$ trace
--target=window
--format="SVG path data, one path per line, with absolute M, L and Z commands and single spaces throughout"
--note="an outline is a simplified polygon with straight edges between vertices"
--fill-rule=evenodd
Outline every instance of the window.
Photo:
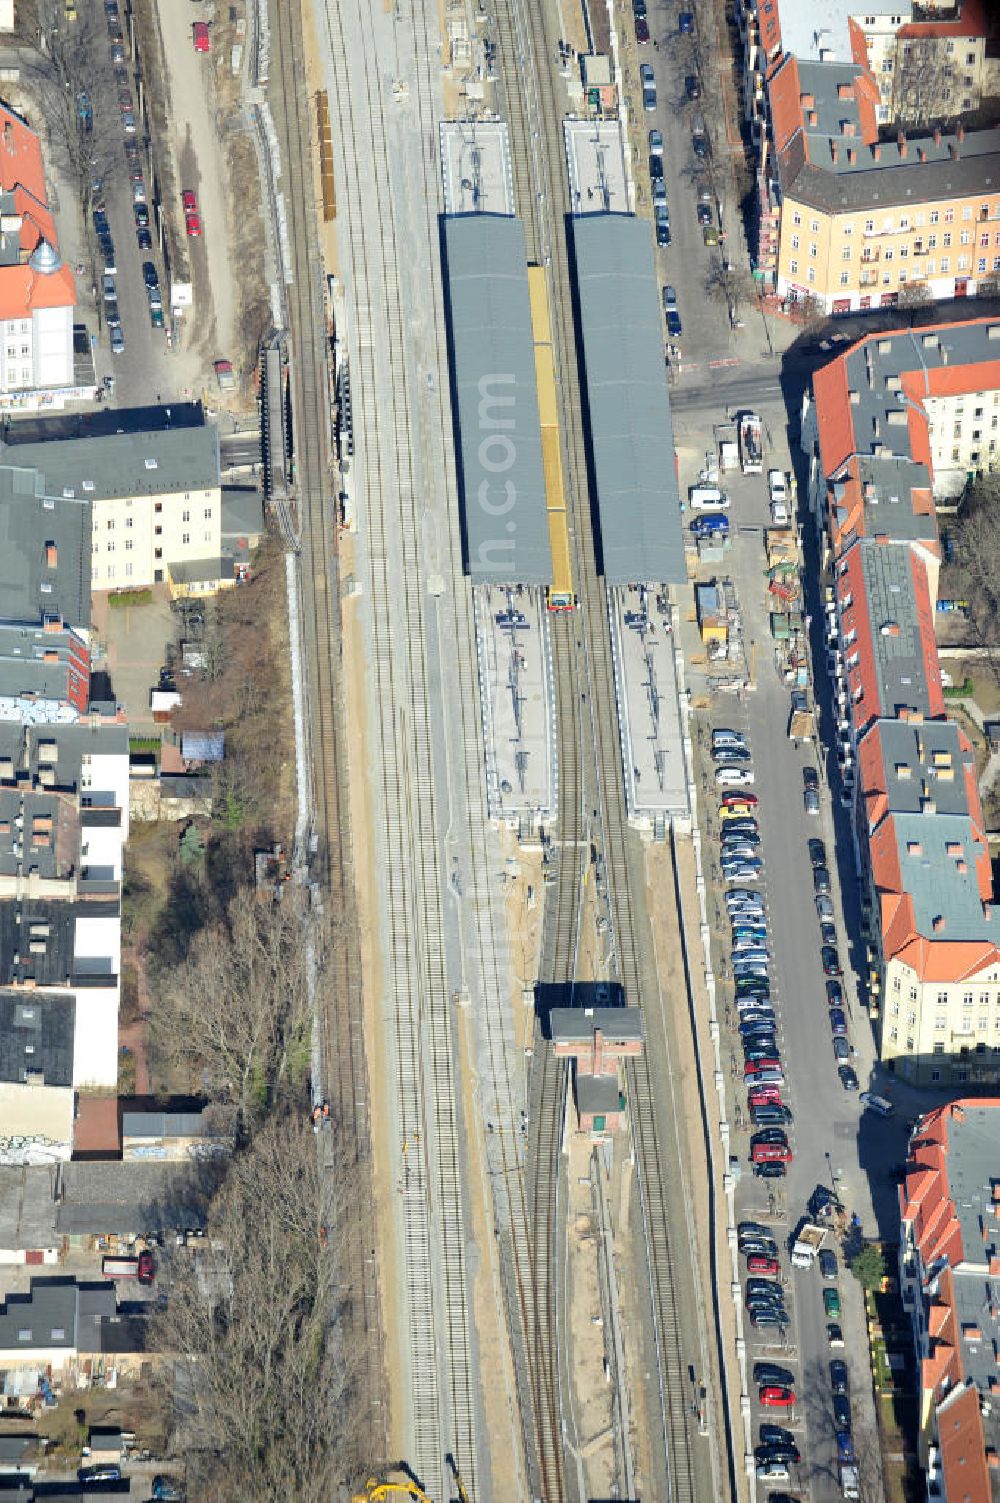
M 110 553 L 114 551 L 115 545 L 114 541 L 110 540 L 107 544 L 107 552 Z
M 934 275 L 936 267 L 936 261 L 932 258 L 927 261 L 925 270 L 927 275 L 930 276 Z
M 798 264 L 796 260 L 792 260 L 790 263 L 790 274 L 794 276 L 798 271 Z
M 815 284 L 815 270 L 813 267 L 809 267 L 808 270 L 807 279 L 810 284 Z
M 133 543 L 131 539 L 127 539 L 124 546 L 126 552 L 132 551 L 133 547 Z
M 928 250 L 936 250 L 937 246 L 937 235 L 932 233 L 928 237 L 927 244 Z
M 161 560 L 163 555 L 162 547 L 154 548 L 154 560 Z
M 190 510 L 186 509 L 182 511 L 182 516 L 181 518 L 182 522 L 186 523 L 190 521 Z
M 932 1083 L 940 1082 L 941 1076 L 941 1071 L 937 1069 L 933 1069 L 931 1072 L 931 1079 Z M 943 1046 L 939 1046 L 935 1045 L 935 1053 L 943 1053 Z
M 925 222 L 925 217 L 923 213 L 916 213 L 914 221 L 915 227 L 920 228 L 924 226 Z
M 906 283 L 907 279 L 907 272 L 905 268 L 900 268 L 898 275 L 898 280 L 901 285 Z
M 817 254 L 817 244 L 813 241 L 810 245 L 810 249 L 809 251 L 810 257 L 815 258 Z
M 946 256 L 941 258 L 939 269 L 941 274 L 947 274 L 950 269 L 950 258 Z
M 954 446 L 951 452 L 951 456 L 952 462 L 958 462 L 960 458 L 960 447 Z
M 851 260 L 852 251 L 850 246 L 844 246 L 842 250 L 842 261 L 847 262 Z
M 181 539 L 182 545 L 188 545 L 190 542 L 190 534 L 186 532 L 182 534 Z
M 909 989 L 909 999 L 913 1001 L 917 1001 L 917 990 L 916 986 L 911 985 Z
M 819 223 L 817 220 L 813 219 L 810 224 L 810 229 L 813 234 L 818 233 L 819 229 Z
M 206 507 L 204 511 L 205 520 L 211 520 L 213 515 L 213 509 L 210 507 Z
M 869 219 L 865 221 L 864 228 L 864 233 L 869 234 L 874 232 L 874 219 Z
M 939 211 L 934 210 L 929 213 L 929 223 L 933 225 L 939 223 Z
M 106 525 L 108 531 L 113 530 L 114 526 L 114 519 L 108 519 Z
M 956 268 L 958 272 L 963 272 L 968 269 L 969 259 L 966 255 L 962 255 L 957 258 Z
M 968 52 L 966 55 L 966 66 L 974 66 L 976 61 L 976 52 Z
M 851 236 L 853 233 L 853 224 L 847 224 L 843 230 L 844 236 Z M 1000 244 L 1000 235 L 997 238 L 997 243 Z
M 892 247 L 886 247 L 884 254 L 884 259 L 887 263 L 892 260 L 894 255 L 894 251 Z
M 890 1039 L 894 1042 L 898 1040 L 898 1028 L 892 1027 L 890 1030 Z
M 962 220 L 967 221 L 971 220 L 973 216 L 973 211 L 971 205 L 964 205 L 962 211 Z
M 964 229 L 960 234 L 960 243 L 963 245 L 969 245 L 972 241 L 972 232 Z
M 163 507 L 162 502 L 154 502 L 154 512 L 158 514 L 162 513 Z
M 948 998 L 948 993 L 945 991 L 939 991 L 937 995 L 936 1002 L 936 1006 L 947 1006 Z
M 901 989 L 901 983 L 900 978 L 896 976 L 893 981 L 893 990 L 898 993 Z
M 126 563 L 125 568 L 125 574 L 127 578 L 131 578 L 133 571 L 133 567 L 132 563 Z
M 943 248 L 947 249 L 951 247 L 952 241 L 952 236 L 950 232 L 944 232 L 942 239 Z
M 987 232 L 981 234 L 979 238 L 979 244 L 980 248 L 988 248 L 990 243 L 989 233 Z
M 962 1001 L 963 1007 L 968 1008 L 972 1007 L 973 1003 L 973 992 L 968 991 L 963 994 Z
M 953 207 L 950 208 L 946 208 L 944 212 L 944 223 L 954 223 L 955 212 Z
M 906 1016 L 907 1026 L 913 1027 L 916 1022 L 916 1016 L 913 1011 L 909 1011 Z
M 981 274 L 986 272 L 987 266 L 987 262 L 985 257 L 981 257 L 977 259 L 976 268 L 977 266 L 977 272 Z
M 909 247 L 906 245 L 901 245 L 899 249 L 899 254 L 901 259 L 907 258 L 909 254 Z
M 850 273 L 844 270 L 840 275 L 840 284 L 842 287 L 849 286 L 850 282 Z
M 796 212 L 793 215 L 793 225 L 797 227 L 801 225 L 801 217 L 800 213 Z
M 996 272 L 996 271 L 1000 271 L 1000 256 L 994 256 L 992 264 L 992 270 Z
M 212 539 L 212 534 L 210 530 L 205 530 L 204 535 L 203 534 L 205 543 L 210 543 Z
M 979 1006 L 989 1006 L 990 997 L 988 992 L 982 992 L 979 997 Z
M 934 1027 L 936 1031 L 945 1031 L 947 1024 L 947 1019 L 943 1015 L 935 1019 Z

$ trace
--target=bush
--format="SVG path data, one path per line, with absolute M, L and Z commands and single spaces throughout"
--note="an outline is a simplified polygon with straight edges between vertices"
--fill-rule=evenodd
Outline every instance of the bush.
M 152 588 L 129 590 L 111 592 L 108 598 L 110 607 L 140 606 L 151 603 L 153 598 Z
M 128 745 L 130 754 L 153 753 L 159 756 L 162 748 L 162 741 L 160 737 L 140 737 L 129 737 Z
M 972 678 L 967 676 L 961 684 L 954 684 L 943 688 L 943 694 L 945 698 L 963 698 L 972 697 L 974 692 L 974 684 Z

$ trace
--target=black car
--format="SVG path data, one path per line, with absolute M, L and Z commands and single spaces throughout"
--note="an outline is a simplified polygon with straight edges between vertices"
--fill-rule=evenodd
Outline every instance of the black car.
M 787 1167 L 782 1161 L 768 1161 L 754 1165 L 754 1174 L 758 1177 L 764 1179 L 774 1179 L 786 1177 Z
M 825 844 L 821 839 L 815 838 L 811 838 L 808 842 L 808 850 L 812 867 L 821 867 L 826 865 L 826 857 Z
M 819 786 L 819 777 L 816 769 L 807 766 L 803 770 L 803 785 L 805 789 L 811 789 L 818 792 Z
M 699 203 L 697 206 L 697 215 L 698 223 L 703 226 L 710 225 L 712 221 L 712 215 L 711 208 L 705 204 Z
M 770 1102 L 761 1104 L 750 1108 L 751 1121 L 755 1126 L 772 1125 L 779 1125 L 783 1123 L 792 1123 L 793 1115 L 790 1108 L 783 1103 Z
M 832 1394 L 837 1395 L 848 1395 L 850 1387 L 848 1366 L 844 1361 L 837 1359 L 830 1361 L 829 1368 Z
M 773 1363 L 764 1361 L 755 1364 L 753 1370 L 753 1377 L 755 1384 L 762 1387 L 767 1386 L 794 1388 L 796 1383 L 795 1375 L 788 1369 Z
M 648 23 L 645 18 L 637 17 L 635 21 L 635 32 L 637 42 L 642 45 L 648 44 L 650 40 L 650 35 Z
M 843 989 L 841 983 L 835 979 L 830 979 L 826 981 L 826 995 L 828 1007 L 841 1007 L 844 1001 L 843 994 Z
M 761 1423 L 759 1430 L 759 1440 L 762 1445 L 792 1445 L 796 1442 L 793 1433 L 785 1427 L 770 1423 Z
M 820 926 L 820 930 L 821 944 L 829 946 L 835 946 L 837 942 L 837 933 L 835 925 L 829 922 L 823 922 Z
M 679 314 L 674 310 L 669 310 L 666 315 L 666 323 L 668 334 L 674 337 L 679 337 L 682 333 L 682 323 Z
M 829 869 L 824 866 L 815 866 L 812 872 L 814 888 L 814 892 L 818 894 L 829 894 L 831 887 L 831 882 Z
M 649 157 L 649 174 L 651 181 L 658 181 L 664 179 L 664 169 L 662 156 L 658 154 L 651 154 Z
M 95 209 L 93 213 L 93 222 L 95 231 L 99 238 L 108 235 L 110 231 L 108 216 L 104 209 Z
M 821 951 L 821 958 L 824 974 L 828 977 L 839 977 L 843 974 L 839 959 L 839 955 L 835 946 L 824 945 Z
M 668 221 L 665 219 L 657 220 L 656 227 L 656 242 L 659 247 L 668 247 L 671 243 L 671 235 Z
M 696 75 L 688 75 L 685 80 L 685 89 L 688 99 L 695 100 L 701 97 L 702 91 L 700 82 Z
M 781 1128 L 770 1128 L 765 1130 L 754 1133 L 751 1138 L 751 1147 L 759 1145 L 779 1145 L 787 1148 L 787 1135 Z
M 154 263 L 147 261 L 143 263 L 142 270 L 144 282 L 147 288 L 155 287 L 159 285 L 159 279 L 157 270 Z
M 838 1395 L 833 1396 L 833 1410 L 836 1427 L 838 1431 L 850 1433 L 852 1426 L 852 1416 L 850 1400 L 848 1395 Z
M 838 1069 L 838 1074 L 843 1088 L 848 1091 L 859 1091 L 859 1081 L 855 1070 L 849 1065 L 845 1064 L 841 1064 Z
M 134 207 L 134 214 L 135 222 L 137 227 L 148 228 L 150 224 L 150 215 L 148 206 L 145 204 L 136 204 Z
M 633 13 L 636 18 L 646 17 L 647 13 L 647 0 L 633 0 Z
M 148 252 L 152 250 L 153 246 L 152 238 L 150 230 L 139 226 L 136 231 L 137 243 L 138 249 L 142 252 Z
M 771 1462 L 798 1464 L 801 1458 L 798 1448 L 792 1443 L 778 1443 L 762 1444 L 755 1449 L 755 1458 L 759 1465 Z

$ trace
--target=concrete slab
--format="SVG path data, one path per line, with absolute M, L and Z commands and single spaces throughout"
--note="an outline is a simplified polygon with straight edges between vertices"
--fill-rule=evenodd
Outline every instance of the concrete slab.
M 115 696 L 125 709 L 131 734 L 138 736 L 159 734 L 161 728 L 154 723 L 150 706 L 150 691 L 159 683 L 159 671 L 165 662 L 167 645 L 176 639 L 179 619 L 172 611 L 167 586 L 159 585 L 152 588 L 153 599 L 148 604 L 109 606 L 108 592 L 95 592 L 92 599 L 92 623 L 102 665 L 110 672 Z
M 474 592 L 481 703 L 487 775 L 487 803 L 491 819 L 514 825 L 529 817 L 533 826 L 550 818 L 555 808 L 556 769 L 551 658 L 543 591 L 524 588 L 481 587 Z
M 569 172 L 571 212 L 576 215 L 603 213 L 627 214 L 633 211 L 629 196 L 621 123 L 617 121 L 568 120 L 564 120 L 564 141 Z
M 684 752 L 682 721 L 669 600 L 665 596 L 638 585 L 608 589 L 615 668 L 617 703 L 625 773 L 627 807 L 630 821 L 645 828 L 659 820 L 687 819 L 689 815 L 688 783 Z
M 444 188 L 445 213 L 449 215 L 483 213 L 514 216 L 515 206 L 508 128 L 504 121 L 441 121 L 439 129 L 442 177 Z

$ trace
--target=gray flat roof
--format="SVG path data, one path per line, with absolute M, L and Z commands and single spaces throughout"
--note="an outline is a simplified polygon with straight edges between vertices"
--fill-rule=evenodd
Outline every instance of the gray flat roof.
M 67 436 L 61 428 L 37 442 L 12 442 L 14 429 L 0 449 L 0 461 L 41 472 L 47 494 L 85 500 L 175 493 L 211 489 L 220 485 L 219 435 L 214 425 L 204 424 L 181 427 Z
M 617 1073 L 596 1076 L 588 1074 L 577 1074 L 575 1084 L 577 1105 L 580 1113 L 608 1114 L 618 1111 L 621 1105 L 619 1080 Z
M 524 232 L 520 220 L 487 214 L 471 214 L 442 219 L 456 441 L 467 569 L 474 583 L 543 585 L 551 583 L 552 575 Z
M 897 720 L 878 721 L 882 761 L 890 813 L 920 814 L 924 797 L 931 796 L 940 815 L 970 815 L 965 768 L 975 765 L 973 752 L 962 749 L 960 728 L 952 721 L 925 721 L 919 724 Z
M 5 446 L 0 453 L 8 461 L 0 464 L 0 615 L 6 620 L 38 622 L 46 615 L 57 615 L 72 626 L 90 627 L 91 526 L 89 497 L 82 493 L 70 498 L 48 491 L 43 473 L 32 461 L 11 463 L 11 453 Z
M 73 1085 L 73 1066 L 76 1002 L 71 996 L 0 992 L 0 1081 L 23 1085 L 30 1075 L 39 1075 L 47 1086 L 66 1087 Z
M 858 610 L 866 610 L 879 699 L 877 714 L 893 715 L 901 705 L 917 709 L 929 716 L 932 710 L 921 632 L 920 610 L 928 602 L 918 597 L 914 575 L 914 558 L 911 548 L 889 547 L 864 539 L 859 544 L 867 602 L 858 604 Z M 882 628 L 890 623 L 896 628 L 895 634 Z
M 685 560 L 651 226 L 647 220 L 625 215 L 597 214 L 572 219 L 585 365 L 590 444 L 600 526 L 603 573 L 609 583 L 682 583 L 686 577 Z
M 549 1014 L 550 1027 L 552 1039 L 557 1042 L 587 1042 L 591 1040 L 596 1029 L 600 1029 L 605 1038 L 612 1041 L 641 1041 L 644 1035 L 641 1009 L 630 1007 L 574 1007 L 570 1008 L 553 1008 Z
M 813 0 L 806 6 L 799 0 L 780 0 L 779 11 L 783 52 L 801 58 L 817 58 L 822 50 L 825 56 L 830 54 L 842 61 L 849 61 L 852 56 L 848 24 L 849 18 L 863 13 L 877 16 L 898 15 L 908 22 L 911 14 L 911 0 L 878 0 L 863 6 L 855 0 Z
M 858 142 L 853 162 L 838 139 L 838 160 L 834 164 L 827 138 L 809 136 L 810 161 L 804 163 L 796 150 L 779 155 L 783 189 L 788 196 L 828 212 L 868 208 L 877 211 L 995 191 L 1000 179 L 1000 141 L 996 130 L 967 133 L 960 144 L 955 136 L 944 136 L 939 144 L 928 138 L 909 137 L 903 149 L 896 141 L 878 143 L 879 156 L 874 155 L 874 147 Z
M 977 862 L 983 851 L 970 817 L 959 814 L 923 813 L 894 815 L 893 826 L 902 890 L 912 897 L 915 932 L 928 939 L 964 942 L 984 942 L 1000 948 L 1000 910 L 990 904 L 986 913 L 979 888 Z M 935 919 L 944 919 L 944 929 L 935 930 Z

